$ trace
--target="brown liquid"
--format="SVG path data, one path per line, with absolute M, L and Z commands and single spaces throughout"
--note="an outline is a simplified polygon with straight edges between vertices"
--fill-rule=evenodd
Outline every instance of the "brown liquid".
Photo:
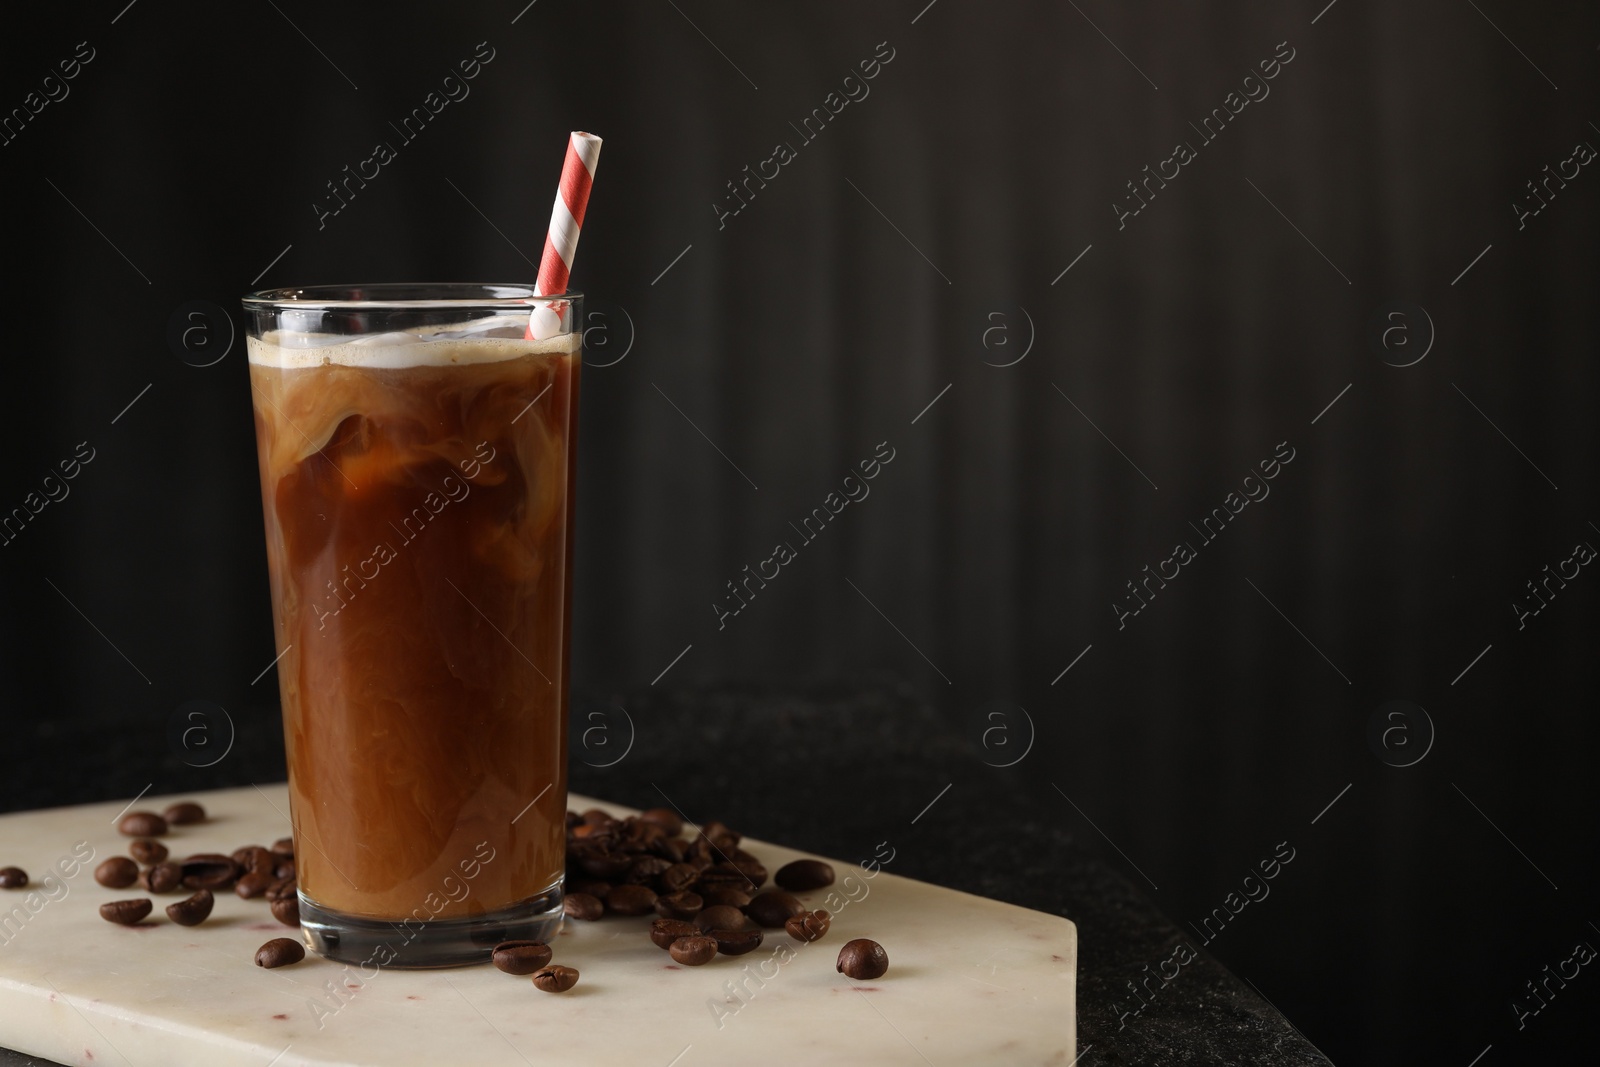
M 507 360 L 387 369 L 333 364 L 288 369 L 250 364 L 263 493 L 300 890 L 318 904 L 353 916 L 384 919 L 461 917 L 496 911 L 546 892 L 560 880 L 564 856 L 565 760 L 573 418 L 577 402 L 578 360 L 574 353 L 531 352 Z

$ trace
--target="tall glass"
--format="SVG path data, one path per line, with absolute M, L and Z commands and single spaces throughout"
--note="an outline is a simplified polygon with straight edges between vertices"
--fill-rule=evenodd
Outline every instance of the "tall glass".
M 560 922 L 565 833 L 567 697 L 575 439 L 582 320 L 580 294 L 536 298 L 528 286 L 447 284 L 310 287 L 259 292 L 244 299 L 288 769 L 302 927 L 307 945 L 329 957 L 367 966 L 428 967 L 481 961 L 503 939 L 548 939 Z M 527 339 L 531 317 L 542 340 Z

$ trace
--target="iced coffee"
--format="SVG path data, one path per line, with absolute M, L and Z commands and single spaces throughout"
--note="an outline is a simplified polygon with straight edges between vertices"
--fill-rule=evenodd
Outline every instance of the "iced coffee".
M 514 287 L 450 287 L 280 291 L 245 301 L 256 319 L 248 343 L 302 916 L 309 943 L 329 956 L 379 965 L 428 966 L 482 959 L 498 940 L 547 936 L 559 916 L 564 830 L 574 420 L 580 367 L 576 296 L 549 302 L 568 330 L 537 341 L 527 337 L 528 308 Z

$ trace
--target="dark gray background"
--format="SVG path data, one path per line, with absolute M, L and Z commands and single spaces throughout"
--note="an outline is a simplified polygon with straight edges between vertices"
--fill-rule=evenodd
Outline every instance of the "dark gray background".
M 597 362 L 628 356 L 584 378 L 574 681 L 590 695 L 642 691 L 690 644 L 657 688 L 738 678 L 783 686 L 893 672 L 977 751 L 999 756 L 992 700 L 1027 709 L 1036 744 L 1009 772 L 1041 819 L 1072 827 L 1181 925 L 1199 921 L 1285 840 L 1297 859 L 1210 947 L 1340 1063 L 1527 1062 L 1590 1046 L 1596 978 L 1584 972 L 1519 1031 L 1511 1001 L 1582 939 L 1599 946 L 1593 715 L 1598 578 L 1587 567 L 1520 631 L 1510 604 L 1581 541 L 1600 546 L 1595 496 L 1596 183 L 1589 165 L 1519 230 L 1512 203 L 1582 140 L 1599 147 L 1594 6 L 1450 0 L 1391 6 L 1354 0 L 1208 5 L 902 3 L 754 8 L 708 1 L 354 6 L 113 3 L 35 10 L 1 42 L 0 111 L 10 112 L 86 39 L 95 59 L 0 152 L 9 309 L 0 511 L 10 512 L 83 440 L 96 459 L 0 553 L 8 806 L 116 796 L 82 769 L 131 763 L 160 793 L 246 779 L 277 742 L 272 642 L 243 345 L 212 367 L 188 367 L 167 345 L 168 319 L 191 299 L 228 309 L 252 286 L 383 280 L 532 280 L 567 130 L 607 137 L 573 282 L 609 317 Z M 898 458 L 770 588 L 720 632 L 710 604 L 884 440 Z M 1124 630 L 1110 605 L 1285 440 L 1296 460 Z M 319 230 L 313 202 L 485 40 L 496 58 L 351 204 Z M 1147 163 L 1153 167 L 1285 40 L 1295 59 L 1123 230 L 1112 208 Z M 197 772 L 168 746 L 168 717 L 194 698 L 225 706 L 250 754 Z M 1390 699 L 1426 708 L 1434 744 L 1413 767 L 1388 767 L 1367 738 L 1371 717 Z M 895 57 L 812 145 L 790 129 L 885 40 Z M 720 231 L 712 205 L 782 139 L 799 157 Z M 952 780 L 929 753 L 925 788 L 883 815 L 901 821 L 951 783 L 934 814 L 960 820 L 985 782 Z M 1386 366 L 1371 321 L 1403 301 L 1411 341 L 1436 340 L 1417 365 Z M 1387 758 L 1412 759 L 1427 732 L 1414 717 Z M 815 789 L 851 789 L 819 765 Z

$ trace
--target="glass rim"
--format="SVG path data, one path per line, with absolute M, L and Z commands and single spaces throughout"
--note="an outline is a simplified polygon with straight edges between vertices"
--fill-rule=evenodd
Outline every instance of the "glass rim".
M 537 295 L 533 284 L 503 283 L 474 283 L 386 282 L 361 285 L 334 284 L 274 288 L 247 293 L 241 300 L 246 310 L 258 311 L 290 309 L 313 310 L 342 309 L 411 311 L 433 309 L 458 311 L 480 309 L 495 311 L 517 310 L 564 300 L 582 299 L 583 294 L 575 289 L 557 294 Z

